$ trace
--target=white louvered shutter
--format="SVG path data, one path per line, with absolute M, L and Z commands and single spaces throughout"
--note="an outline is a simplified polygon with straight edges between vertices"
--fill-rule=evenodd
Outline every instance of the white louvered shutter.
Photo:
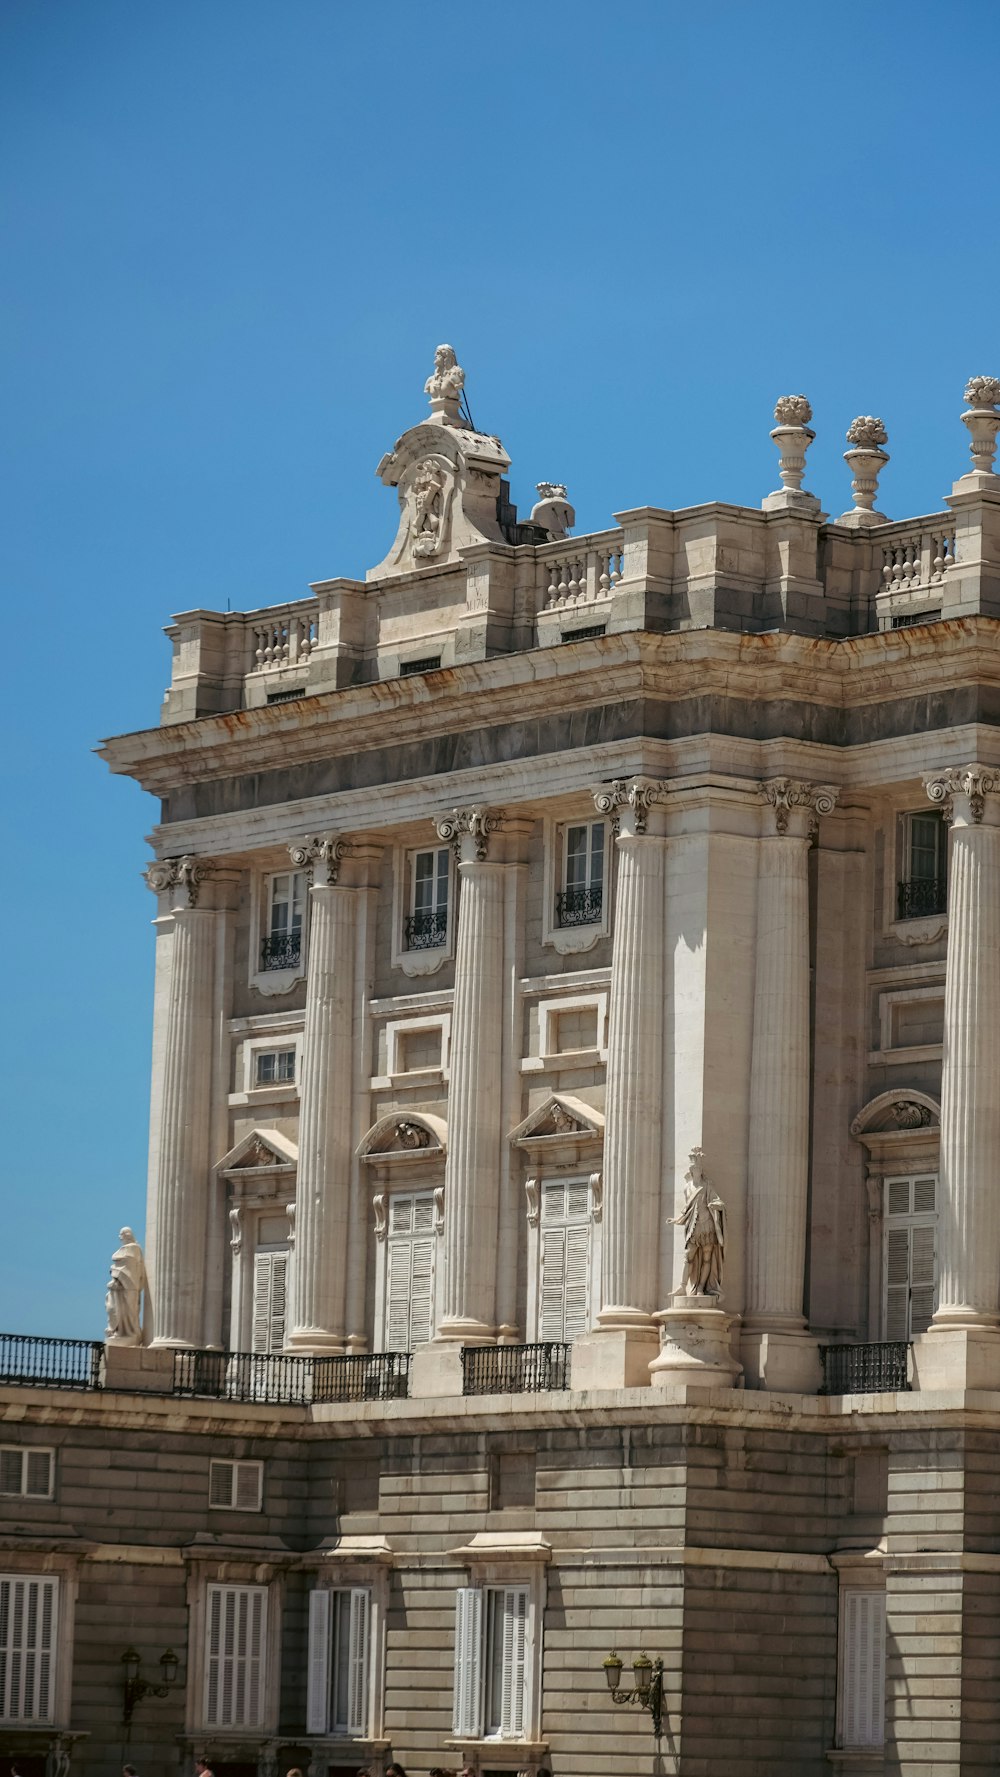
M 887 1340 L 906 1340 L 909 1335 L 910 1228 L 889 1226 L 886 1230 L 885 1336 Z
M 54 1579 L 0 1574 L 0 1719 L 41 1725 L 52 1721 L 54 1713 L 54 1672 L 58 1582 Z
M 207 1607 L 205 1710 L 207 1726 L 256 1728 L 261 1725 L 265 1648 L 266 1589 L 259 1587 L 221 1586 L 208 1586 Z
M 391 1351 L 411 1351 L 415 1344 L 431 1340 L 434 1332 L 434 1291 L 436 1236 L 434 1231 L 435 1207 L 432 1193 L 392 1197 L 390 1207 L 387 1260 L 386 1315 L 384 1349 Z
M 24 1489 L 26 1496 L 48 1498 L 52 1490 L 52 1472 L 53 1454 L 46 1450 L 41 1451 L 27 1450 L 26 1455 L 26 1476 Z
M 565 1303 L 563 1339 L 568 1341 L 587 1331 L 589 1325 L 590 1241 L 590 1222 L 569 1226 L 566 1231 Z
M 524 1734 L 525 1713 L 528 1594 L 526 1588 L 506 1588 L 503 1594 L 503 1655 L 500 1730 L 502 1739 L 522 1739 Z
M 209 1502 L 211 1506 L 230 1508 L 233 1502 L 233 1478 L 234 1464 L 227 1460 L 213 1460 L 210 1464 Z
M 0 1453 L 0 1493 L 20 1495 L 22 1489 L 23 1452 L 19 1449 L 2 1449 Z
M 262 1251 L 256 1252 L 254 1258 L 251 1350 L 256 1353 L 280 1352 L 284 1346 L 286 1314 L 288 1251 Z
M 477 1587 L 460 1587 L 456 1593 L 453 1733 L 458 1736 L 478 1739 L 482 1734 L 482 1690 L 483 1590 Z
M 309 1734 L 326 1735 L 330 1725 L 331 1648 L 331 1628 L 333 1593 L 326 1587 L 316 1587 L 309 1595 L 307 1704 L 307 1730 Z
M 543 1227 L 541 1262 L 541 1309 L 539 1319 L 539 1336 L 542 1341 L 561 1341 L 563 1336 L 566 1277 L 566 1242 L 567 1230 L 563 1227 Z
M 873 1591 L 845 1590 L 841 1593 L 842 1626 L 840 1688 L 840 1742 L 843 1747 L 880 1746 L 884 1740 L 885 1690 L 885 1594 Z
M 352 1588 L 350 1592 L 349 1625 L 348 1733 L 365 1738 L 369 1732 L 369 1656 L 371 1625 L 371 1594 L 369 1588 Z
M 589 1208 L 589 1185 L 587 1181 L 552 1181 L 543 1185 L 539 1335 L 541 1341 L 569 1341 L 589 1327 L 591 1227 Z
M 933 1315 L 935 1295 L 935 1228 L 931 1225 L 915 1226 L 911 1231 L 910 1264 L 910 1336 L 926 1331 Z

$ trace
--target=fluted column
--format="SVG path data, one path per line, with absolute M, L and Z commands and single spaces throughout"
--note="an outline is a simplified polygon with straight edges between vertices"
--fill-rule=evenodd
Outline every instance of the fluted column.
M 763 1387 L 801 1391 L 818 1387 L 820 1379 L 817 1345 L 807 1333 L 803 1312 L 809 1161 L 810 999 L 808 853 L 816 818 L 834 808 L 836 789 L 781 778 L 760 785 L 766 809 L 759 859 L 747 1203 L 746 1313 L 742 1349 L 748 1381 Z
M 173 895 L 173 930 L 167 1008 L 156 1188 L 153 1203 L 152 1257 L 147 1310 L 153 1324 L 153 1345 L 198 1348 L 202 1343 L 210 1180 L 210 1119 L 217 912 L 197 905 L 206 867 L 192 857 L 152 864 L 145 875 L 152 890 Z
M 505 866 L 496 856 L 494 835 L 503 825 L 503 816 L 475 807 L 456 811 L 437 823 L 438 836 L 455 846 L 460 880 L 450 1052 L 451 1056 L 444 1203 L 444 1274 L 443 1317 L 436 1331 L 436 1339 L 486 1343 L 496 1336 L 495 1314 L 502 1096 L 500 1089 L 503 1027 Z
M 311 839 L 290 848 L 293 865 L 311 868 L 305 1016 L 302 1055 L 291 1328 L 285 1343 L 291 1351 L 319 1354 L 343 1352 L 346 1341 L 346 1288 L 353 1122 L 353 1014 L 357 893 L 338 882 L 347 845 L 331 836 Z

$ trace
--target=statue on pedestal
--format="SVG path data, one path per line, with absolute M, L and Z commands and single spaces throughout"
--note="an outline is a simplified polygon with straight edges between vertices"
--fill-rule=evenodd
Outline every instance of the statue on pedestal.
M 685 1203 L 680 1215 L 667 1219 L 671 1225 L 683 1225 L 685 1232 L 685 1267 L 684 1290 L 688 1297 L 720 1297 L 725 1250 L 725 1207 L 704 1172 L 702 1148 L 696 1147 L 690 1153 L 690 1167 L 685 1176 Z
M 142 1249 L 130 1227 L 120 1229 L 121 1244 L 112 1256 L 106 1295 L 107 1323 L 104 1340 L 121 1344 L 139 1345 L 141 1341 L 141 1297 L 147 1283 Z

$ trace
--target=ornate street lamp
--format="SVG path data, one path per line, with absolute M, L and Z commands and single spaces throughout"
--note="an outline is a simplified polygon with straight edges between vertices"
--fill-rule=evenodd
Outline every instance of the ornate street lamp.
M 165 1697 L 176 1684 L 179 1664 L 178 1656 L 169 1648 L 161 1655 L 159 1663 L 161 1667 L 163 1682 L 157 1685 L 141 1677 L 141 1656 L 131 1647 L 120 1657 L 124 1667 L 123 1724 L 130 1726 L 135 1708 L 142 1699 L 149 1695 Z
M 654 1737 L 660 1738 L 662 1730 L 663 1659 L 652 1661 L 642 1651 L 633 1659 L 634 1688 L 621 1689 L 623 1663 L 617 1653 L 613 1652 L 602 1662 L 611 1698 L 615 1704 L 636 1704 L 651 1714 Z

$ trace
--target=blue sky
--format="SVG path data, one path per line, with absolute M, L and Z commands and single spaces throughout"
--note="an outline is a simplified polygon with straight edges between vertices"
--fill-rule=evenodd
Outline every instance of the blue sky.
M 422 385 L 440 339 L 457 346 L 476 423 L 503 436 L 523 510 L 538 478 L 567 481 L 582 530 L 607 526 L 615 509 L 722 499 L 756 505 L 776 481 L 769 412 L 778 393 L 808 392 L 818 435 L 806 480 L 833 514 L 850 504 L 842 433 L 857 412 L 881 413 L 891 434 L 880 505 L 894 517 L 932 511 L 968 461 L 960 394 L 969 373 L 999 373 L 996 128 L 976 82 L 1000 52 L 996 4 L 660 4 L 356 5 L 327 0 L 6 0 L 0 12 L 0 409 L 3 443 L 0 555 L 6 624 L 3 921 L 10 1012 L 4 1022 L 6 1236 L 0 1256 L 0 1329 L 98 1336 L 107 1262 L 121 1221 L 143 1224 L 152 961 L 151 900 L 140 879 L 155 805 L 90 754 L 100 736 L 155 724 L 170 659 L 160 626 L 187 607 L 248 608 L 304 594 L 310 580 L 362 571 L 382 556 L 394 531 L 394 500 L 373 475 L 381 454 L 423 411 Z

